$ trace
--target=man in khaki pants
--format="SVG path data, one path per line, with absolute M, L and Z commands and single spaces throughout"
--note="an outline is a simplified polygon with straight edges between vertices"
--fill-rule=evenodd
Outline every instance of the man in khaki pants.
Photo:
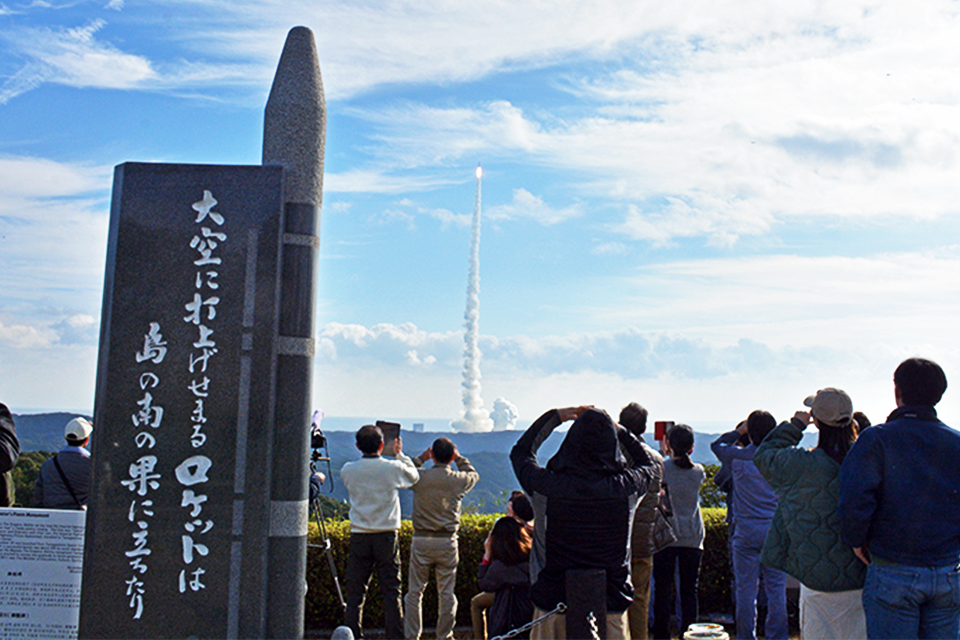
M 441 436 L 420 456 L 413 458 L 421 479 L 413 486 L 414 502 L 412 521 L 414 532 L 410 551 L 409 585 L 405 600 L 404 632 L 407 640 L 419 640 L 422 628 L 421 611 L 422 595 L 428 581 L 431 567 L 435 567 L 438 592 L 438 618 L 436 628 L 437 640 L 452 640 L 457 608 L 457 601 L 454 593 L 457 567 L 459 562 L 457 535 L 459 527 L 461 500 L 477 483 L 479 475 L 467 459 L 459 454 L 453 442 Z M 435 462 L 429 470 L 422 468 L 423 463 L 431 459 Z M 456 463 L 457 471 L 451 468 L 452 463 Z

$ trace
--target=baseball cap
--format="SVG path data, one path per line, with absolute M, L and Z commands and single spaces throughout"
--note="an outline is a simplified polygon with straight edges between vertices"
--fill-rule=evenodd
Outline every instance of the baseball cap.
M 93 426 L 89 421 L 82 417 L 78 417 L 69 421 L 66 425 L 64 431 L 64 438 L 73 441 L 82 441 L 89 437 L 93 430 Z
M 804 405 L 811 408 L 811 414 L 823 424 L 834 427 L 844 427 L 849 424 L 852 419 L 853 408 L 851 398 L 843 391 L 835 388 L 829 387 L 818 391 L 815 395 L 807 397 L 804 401 Z

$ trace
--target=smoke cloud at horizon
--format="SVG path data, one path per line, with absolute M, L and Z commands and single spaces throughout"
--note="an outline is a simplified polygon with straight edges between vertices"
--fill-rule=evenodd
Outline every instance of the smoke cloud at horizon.
M 507 431 L 512 430 L 516 427 L 519 416 L 519 409 L 512 403 L 503 397 L 499 397 L 494 401 L 493 410 L 490 416 L 494 424 L 494 431 Z

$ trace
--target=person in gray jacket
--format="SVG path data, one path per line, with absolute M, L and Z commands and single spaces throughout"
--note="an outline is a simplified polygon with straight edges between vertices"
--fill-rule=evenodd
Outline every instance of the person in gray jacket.
M 693 463 L 690 457 L 694 446 L 694 434 L 692 428 L 684 424 L 676 424 L 666 432 L 667 453 L 670 457 L 664 461 L 662 484 L 668 491 L 672 514 L 668 519 L 677 539 L 654 556 L 654 583 L 655 587 L 653 636 L 658 639 L 671 638 L 670 628 L 671 614 L 675 609 L 676 591 L 674 587 L 674 573 L 679 573 L 679 590 L 681 609 L 680 637 L 699 619 L 698 596 L 698 583 L 705 533 L 699 500 L 699 491 L 705 479 L 705 471 L 702 465 Z
M 44 462 L 38 475 L 35 488 L 34 501 L 36 505 L 43 508 L 85 510 L 89 491 L 92 464 L 87 446 L 94 426 L 83 417 L 77 417 L 68 422 L 64 430 L 65 446 L 56 455 Z

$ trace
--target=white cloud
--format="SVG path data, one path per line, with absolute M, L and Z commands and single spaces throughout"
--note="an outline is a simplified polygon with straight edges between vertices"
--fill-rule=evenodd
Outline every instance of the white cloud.
M 0 202 L 9 201 L 16 198 L 38 199 L 80 195 L 95 191 L 108 189 L 111 183 L 112 168 L 108 167 L 79 164 L 63 163 L 43 158 L 4 156 L 0 156 Z M 15 209 L 11 206 L 9 213 L 14 213 Z
M 442 224 L 442 228 L 445 229 L 452 225 L 459 227 L 469 227 L 472 223 L 472 214 L 465 213 L 463 214 L 457 214 L 445 209 L 432 209 L 418 208 L 418 212 L 429 216 L 439 220 Z
M 509 396 L 526 420 L 551 406 L 594 401 L 611 409 L 636 399 L 671 414 L 664 418 L 715 421 L 741 419 L 749 410 L 764 406 L 782 418 L 798 408 L 800 400 L 818 388 L 831 385 L 846 389 L 874 420 L 892 410 L 890 379 L 894 367 L 905 358 L 920 355 L 941 362 L 950 377 L 960 370 L 960 351 L 954 338 L 960 307 L 960 249 L 953 247 L 939 250 L 863 257 L 790 255 L 727 259 L 686 260 L 645 267 L 613 288 L 596 288 L 593 295 L 573 305 L 570 326 L 617 327 L 546 335 L 480 336 L 486 403 L 498 396 Z M 462 334 L 427 332 L 410 325 L 327 325 L 320 333 L 336 347 L 337 358 L 319 361 L 321 396 L 343 398 L 344 407 L 330 410 L 348 416 L 348 406 L 370 395 L 358 386 L 353 397 L 345 395 L 349 376 L 373 376 L 394 404 L 394 412 L 412 416 L 456 417 L 458 409 Z M 960 422 L 960 394 L 945 399 L 940 411 L 949 421 Z M 387 388 L 417 389 L 418 404 Z M 432 401 L 426 403 L 424 386 L 436 389 Z M 428 370 L 415 362 L 436 358 Z
M 45 328 L 41 328 L 25 325 L 5 325 L 0 322 L 0 342 L 18 349 L 42 347 L 50 346 L 56 339 L 56 335 L 52 330 Z
M 94 345 L 98 344 L 99 332 L 99 320 L 88 314 L 74 314 L 63 319 L 52 326 L 59 336 L 59 344 L 87 344 Z
M 68 29 L 28 28 L 14 29 L 3 36 L 21 56 L 27 58 L 28 62 L 20 71 L 0 87 L 0 104 L 45 82 L 51 82 L 76 87 L 90 87 L 120 89 L 129 89 L 142 86 L 158 77 L 147 58 L 123 52 L 109 44 L 98 42 L 94 36 L 107 24 L 98 18 L 84 27 Z
M 370 169 L 354 169 L 339 173 L 324 173 L 324 193 L 373 193 L 396 194 L 429 189 L 453 183 L 453 181 L 442 177 L 426 175 L 411 175 L 407 176 L 392 174 L 384 170 Z
M 482 153 L 485 157 L 511 152 L 532 152 L 539 146 L 540 124 L 526 117 L 521 109 L 505 101 L 499 100 L 482 104 L 472 108 L 444 108 L 415 103 L 408 103 L 375 109 L 350 107 L 346 110 L 348 114 L 372 125 L 380 132 L 371 136 L 377 144 L 370 151 L 380 160 L 396 167 L 415 167 L 440 165 L 449 160 L 469 156 L 475 157 Z
M 403 223 L 410 229 L 414 229 L 414 217 L 410 213 L 396 209 L 386 209 L 377 215 L 373 216 L 372 220 L 380 224 Z
M 537 196 L 522 188 L 514 189 L 512 203 L 490 207 L 484 212 L 485 216 L 492 220 L 511 219 L 530 219 L 545 225 L 553 225 L 583 215 L 585 209 L 581 203 L 576 203 L 560 209 L 556 209 L 545 203 L 541 197 Z
M 352 324 L 329 323 L 320 329 L 319 340 L 325 342 L 324 352 L 328 358 L 335 359 L 339 362 L 354 360 L 374 362 L 397 365 L 441 364 L 458 370 L 462 338 L 460 332 L 430 333 L 419 329 L 412 323 L 397 325 L 383 323 L 368 327 Z
M 763 235 L 781 220 L 800 217 L 872 217 L 932 218 L 957 213 L 953 184 L 960 150 L 960 80 L 953 71 L 960 62 L 960 51 L 954 45 L 958 14 L 949 3 L 930 3 L 914 14 L 892 2 L 828 8 L 819 3 L 803 2 L 742 9 L 721 4 L 627 10 L 624 5 L 600 4 L 599 15 L 617 16 L 616 25 L 601 26 L 587 18 L 555 52 L 577 46 L 588 59 L 618 59 L 617 70 L 586 75 L 571 66 L 562 85 L 577 102 L 552 112 L 498 99 L 468 106 L 414 104 L 349 110 L 352 115 L 376 127 L 374 155 L 385 166 L 426 170 L 471 156 L 501 157 L 570 174 L 583 197 L 623 202 L 624 222 L 609 229 L 630 239 L 664 243 L 682 237 L 705 237 L 712 246 L 730 246 L 743 236 Z M 564 18 L 547 17 L 544 27 L 547 38 L 570 26 Z M 530 49 L 526 60 L 532 66 L 547 63 Z M 496 36 L 492 46 L 511 48 Z M 568 15 L 577 15 L 582 5 L 573 5 Z
M 0 233 L 3 267 L 0 271 L 0 341 L 7 347 L 30 350 L 77 344 L 96 345 L 99 323 L 95 318 L 101 303 L 109 202 L 106 190 L 110 183 L 109 168 L 56 162 L 44 158 L 0 157 Z M 52 399 L 38 406 L 56 406 Z
M 795 335 L 801 346 L 777 346 L 743 338 L 732 343 L 698 337 L 696 329 L 684 332 L 644 332 L 634 329 L 538 338 L 519 336 L 501 339 L 483 335 L 480 345 L 484 355 L 484 391 L 492 398 L 509 394 L 521 416 L 529 421 L 550 407 L 592 402 L 614 411 L 631 401 L 639 401 L 667 419 L 734 424 L 754 408 L 765 408 L 784 418 L 799 408 L 803 397 L 824 386 L 839 386 L 852 394 L 858 407 L 877 420 L 892 409 L 890 377 L 895 366 L 906 357 L 921 355 L 938 360 L 949 373 L 960 370 L 960 351 L 929 335 L 911 334 L 900 344 L 872 341 L 876 327 L 861 325 L 862 339 L 838 347 L 820 343 L 820 331 Z M 316 399 L 333 415 L 366 415 L 379 411 L 402 416 L 450 418 L 459 415 L 459 335 L 425 333 L 409 325 L 380 325 L 370 328 L 330 324 L 322 330 L 326 340 L 349 346 L 350 353 L 318 361 Z M 947 398 L 940 408 L 947 421 L 960 419 L 960 399 Z M 422 366 L 426 354 L 436 353 L 437 361 L 430 367 Z M 952 329 L 941 328 L 940 336 L 947 336 Z M 900 326 L 911 326 L 907 319 Z

